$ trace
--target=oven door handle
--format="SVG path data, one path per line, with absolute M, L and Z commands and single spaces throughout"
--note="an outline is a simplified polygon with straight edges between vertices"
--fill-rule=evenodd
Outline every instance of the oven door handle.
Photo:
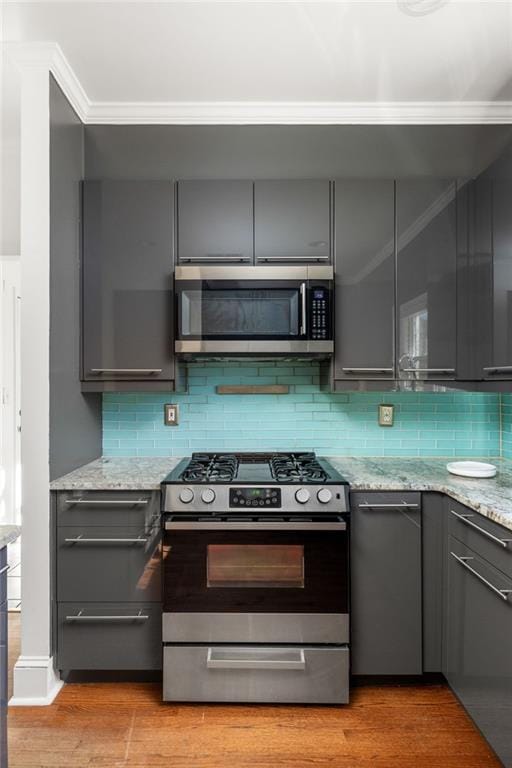
M 237 649 L 235 658 L 226 658 L 226 654 L 229 653 L 229 649 L 223 649 L 221 657 L 215 658 L 216 649 L 212 648 L 208 648 L 206 665 L 208 669 L 223 669 L 230 670 L 237 669 L 305 671 L 306 667 L 305 655 L 303 649 L 294 649 L 286 652 L 276 651 L 279 655 L 279 658 L 272 658 L 272 652 L 266 651 L 262 652 L 261 649 L 247 649 L 243 651 Z M 289 654 L 290 658 L 284 658 L 282 657 Z
M 164 526 L 166 531 L 213 531 L 226 530 L 281 531 L 345 531 L 347 527 L 345 521 L 333 522 L 263 522 L 242 522 L 194 522 L 166 521 Z

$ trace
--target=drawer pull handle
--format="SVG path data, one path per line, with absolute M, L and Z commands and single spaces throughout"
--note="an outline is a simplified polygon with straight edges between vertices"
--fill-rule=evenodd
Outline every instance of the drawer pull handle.
M 512 366 L 494 366 L 490 367 L 484 367 L 483 369 L 485 373 L 492 375 L 502 373 L 512 373 Z
M 379 373 L 384 374 L 388 373 L 391 374 L 394 372 L 394 368 L 366 367 L 345 367 L 341 369 L 343 373 Z
M 450 368 L 400 368 L 401 372 L 406 373 L 420 373 L 443 374 L 454 374 L 456 369 Z
M 414 503 L 410 503 L 403 501 L 402 502 L 392 503 L 375 503 L 365 502 L 358 505 L 360 509 L 373 509 L 377 510 L 382 509 L 394 509 L 398 510 L 405 509 L 418 509 L 420 504 Z
M 467 563 L 467 561 L 471 561 L 475 558 L 470 556 L 461 557 L 452 552 L 451 553 L 452 557 L 477 578 L 503 600 L 508 602 L 508 595 L 512 593 L 512 590 L 504 589 L 500 589 L 487 580 Z
M 72 538 L 65 538 L 64 542 L 68 544 L 81 544 L 110 543 L 137 544 L 147 544 L 148 539 L 143 537 L 131 538 L 88 538 L 80 536 Z
M 505 548 L 508 548 L 509 543 L 512 542 L 512 539 L 502 538 L 496 536 L 486 530 L 469 519 L 475 516 L 470 514 L 466 515 L 462 515 L 458 513 L 453 510 L 450 510 L 452 515 L 454 516 L 462 522 L 467 525 L 474 529 L 491 540 Z
M 79 498 L 77 499 L 66 499 L 66 504 L 72 505 L 103 506 L 114 506 L 121 505 L 125 506 L 134 505 L 146 505 L 149 503 L 149 499 L 142 499 L 130 500 L 132 499 L 116 500 L 107 499 L 103 500 L 94 500 Z
M 208 669 L 224 669 L 231 670 L 236 669 L 305 671 L 306 667 L 306 663 L 303 649 L 290 653 L 291 659 L 281 658 L 273 658 L 269 653 L 268 658 L 262 658 L 262 652 L 257 650 L 252 652 L 252 658 L 249 650 L 245 652 L 245 657 L 234 658 L 230 659 L 225 657 L 215 658 L 215 649 L 209 647 L 207 657 L 207 661 L 206 665 Z
M 90 373 L 97 374 L 102 374 L 107 373 L 128 375 L 130 374 L 145 375 L 158 374 L 162 373 L 163 369 L 159 368 L 147 369 L 139 369 L 105 368 L 92 368 Z
M 11 566 L 10 565 L 6 565 L 0 569 L 0 576 L 8 572 L 11 568 Z
M 84 622 L 91 621 L 95 622 L 130 621 L 145 621 L 149 619 L 149 615 L 143 614 L 141 609 L 136 615 L 83 615 L 83 611 L 79 611 L 78 614 L 66 616 L 65 619 L 66 622 Z

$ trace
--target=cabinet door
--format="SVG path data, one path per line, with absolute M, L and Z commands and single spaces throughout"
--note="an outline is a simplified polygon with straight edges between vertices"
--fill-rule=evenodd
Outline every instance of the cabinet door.
M 83 377 L 86 381 L 141 380 L 170 380 L 174 379 L 172 290 L 173 278 L 173 189 L 171 183 L 163 181 L 96 181 L 83 184 Z
M 394 182 L 389 180 L 338 180 L 335 185 L 335 278 L 336 282 L 335 305 L 335 379 L 394 379 L 394 307 L 395 285 L 394 212 Z
M 422 657 L 422 595 L 421 518 L 420 495 L 412 493 L 401 494 L 367 493 L 351 494 L 351 626 L 352 672 L 357 675 L 392 675 L 421 674 L 423 670 Z
M 397 180 L 397 301 L 398 371 L 400 379 L 454 379 L 456 370 L 456 182 L 448 179 Z
M 178 182 L 178 259 L 180 263 L 253 262 L 253 185 L 251 181 L 198 180 Z
M 512 645 L 512 593 L 505 592 L 501 595 L 495 590 L 512 590 L 512 582 L 489 563 L 452 536 L 448 540 L 448 574 L 446 654 L 446 667 L 445 674 L 451 686 L 474 721 L 505 766 L 512 768 L 512 656 L 510 652 Z
M 270 180 L 254 182 L 255 243 L 256 262 L 330 262 L 331 227 L 330 204 L 330 183 L 324 180 Z

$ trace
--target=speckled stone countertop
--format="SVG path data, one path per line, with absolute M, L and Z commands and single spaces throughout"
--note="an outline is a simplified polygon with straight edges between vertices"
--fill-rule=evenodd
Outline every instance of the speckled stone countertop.
M 21 529 L 19 526 L 11 525 L 0 525 L 0 549 L 13 542 L 19 537 L 21 533 Z
M 402 490 L 433 491 L 444 493 L 466 505 L 470 508 L 512 530 L 512 461 L 502 460 L 491 460 L 499 468 L 496 478 L 481 480 L 457 477 L 449 474 L 446 468 L 447 462 L 456 459 L 414 458 L 354 458 L 329 456 L 328 459 L 349 482 L 352 490 L 369 490 L 398 491 Z M 51 490 L 158 490 L 160 483 L 181 459 L 170 458 L 101 458 L 51 482 Z

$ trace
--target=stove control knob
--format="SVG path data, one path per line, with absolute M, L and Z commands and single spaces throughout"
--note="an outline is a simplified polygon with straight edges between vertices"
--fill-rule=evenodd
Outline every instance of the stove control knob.
M 318 500 L 322 503 L 328 503 L 332 498 L 332 492 L 327 488 L 323 488 L 318 491 L 317 496 Z
M 185 488 L 180 491 L 179 495 L 179 499 L 184 503 L 188 504 L 192 501 L 194 497 L 194 493 L 192 489 L 188 488 Z
M 308 502 L 310 498 L 310 492 L 305 488 L 301 488 L 296 491 L 295 496 L 296 499 L 299 503 L 304 504 Z
M 216 496 L 214 490 L 210 488 L 207 488 L 202 492 L 201 497 L 203 502 L 208 504 L 212 503 L 215 499 Z

